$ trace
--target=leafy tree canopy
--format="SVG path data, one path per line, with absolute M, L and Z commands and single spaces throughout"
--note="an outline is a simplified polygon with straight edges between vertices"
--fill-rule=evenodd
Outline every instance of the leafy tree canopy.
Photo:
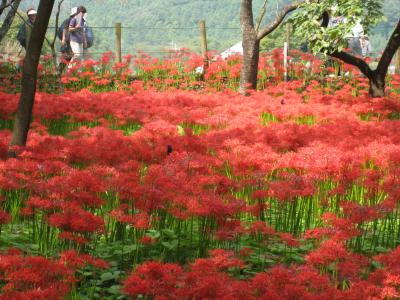
M 308 0 L 302 5 L 302 9 L 296 11 L 291 19 L 293 26 L 297 35 L 308 41 L 310 50 L 315 53 L 321 52 L 325 53 L 336 50 L 340 51 L 347 47 L 347 38 L 351 35 L 351 31 L 357 23 L 361 23 L 366 33 L 375 25 L 384 19 L 382 11 L 383 1 L 375 0 L 324 0 L 318 1 Z M 332 26 L 327 26 L 326 21 L 323 17 L 324 13 L 328 13 L 330 20 L 337 18 L 342 18 L 344 19 Z

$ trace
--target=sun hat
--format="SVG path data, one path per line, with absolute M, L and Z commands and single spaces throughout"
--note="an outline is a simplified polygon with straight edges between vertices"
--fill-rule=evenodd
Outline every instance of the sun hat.
M 71 16 L 75 15 L 78 11 L 78 7 L 72 7 L 71 10 L 70 16 L 71 14 Z
M 32 15 L 36 15 L 37 13 L 38 12 L 34 9 L 30 9 L 27 11 L 27 15 L 29 16 Z

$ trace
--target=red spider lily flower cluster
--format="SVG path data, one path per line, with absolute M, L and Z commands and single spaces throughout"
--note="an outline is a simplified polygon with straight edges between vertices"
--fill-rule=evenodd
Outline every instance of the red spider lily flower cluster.
M 176 89 L 159 92 L 147 83 L 135 82 L 113 92 L 93 93 L 87 89 L 58 95 L 39 92 L 36 98 L 32 126 L 26 147 L 18 149 L 18 159 L 6 159 L 13 118 L 19 95 L 0 93 L 0 218 L 2 240 L 15 224 L 26 227 L 32 243 L 60 254 L 60 258 L 47 259 L 11 253 L 0 256 L 0 270 L 4 299 L 33 298 L 63 298 L 75 281 L 74 270 L 88 264 L 106 268 L 106 263 L 85 254 L 77 255 L 76 250 L 91 252 L 98 244 L 124 243 L 134 249 L 127 255 L 121 250 L 119 260 L 137 264 L 134 272 L 124 279 L 123 293 L 131 297 L 150 297 L 161 299 L 380 299 L 399 297 L 399 270 L 398 255 L 400 180 L 399 96 L 394 88 L 385 98 L 371 99 L 367 97 L 365 79 L 357 78 L 359 85 L 338 81 L 327 87 L 311 80 L 306 86 L 301 79 L 285 83 L 279 81 L 281 67 L 275 60 L 280 54 L 276 52 L 260 60 L 269 68 L 265 78 L 276 80 L 265 91 L 254 91 L 248 98 L 231 92 L 205 93 Z M 107 69 L 112 57 L 109 53 L 98 62 L 86 62 L 83 76 L 77 68 L 79 80 L 93 76 L 91 68 L 102 68 L 107 80 L 113 81 L 127 70 L 127 64 L 116 65 L 114 69 Z M 203 76 L 223 80 L 223 76 L 235 76 L 240 59 L 236 57 L 226 62 L 217 59 Z M 142 55 L 140 64 L 155 73 L 167 69 L 166 74 L 178 77 L 180 69 L 172 64 Z M 171 56 L 171 62 L 185 64 L 181 57 Z M 160 259 L 168 257 L 169 262 L 155 261 L 154 253 L 159 253 Z M 15 272 L 28 274 L 17 279 Z M 396 76 L 391 85 L 399 84 Z M 197 60 L 187 70 L 193 70 Z
M 163 58 L 152 57 L 146 53 L 140 52 L 136 56 L 126 55 L 121 62 L 116 61 L 112 52 L 105 52 L 98 60 L 89 59 L 81 63 L 76 64 L 62 76 L 61 81 L 64 90 L 76 91 L 85 88 L 98 92 L 130 89 L 133 79 L 140 79 L 146 88 L 154 88 L 160 90 L 174 90 L 178 89 L 195 90 L 202 90 L 212 92 L 227 90 L 237 90 L 239 86 L 242 57 L 237 55 L 231 56 L 223 60 L 219 55 L 211 52 L 207 54 L 208 59 L 184 49 L 172 51 Z M 309 54 L 294 50 L 290 53 L 287 72 L 290 78 L 308 82 L 314 79 L 318 79 L 328 74 L 334 74 L 339 72 L 331 67 L 326 67 L 325 62 Z M 258 89 L 265 89 L 282 82 L 284 78 L 283 55 L 283 49 L 276 49 L 271 52 L 261 53 L 259 62 L 258 81 Z M 39 69 L 39 90 L 52 92 L 61 90 L 59 84 L 54 81 L 54 67 L 48 57 L 43 57 Z M 14 83 L 21 78 L 20 69 L 13 62 L 4 61 L 0 59 L 0 70 L 9 75 L 3 78 L 0 90 L 12 92 L 19 87 Z M 356 87 L 352 92 L 357 93 L 369 85 L 364 81 L 356 79 L 360 72 L 353 67 L 346 65 L 342 67 L 344 71 L 353 75 L 348 78 Z M 337 79 L 327 78 L 326 83 L 326 91 L 339 88 Z M 392 88 L 398 87 L 397 80 L 393 80 Z
M 71 250 L 62 253 L 59 259 L 50 260 L 40 256 L 25 256 L 17 249 L 9 249 L 8 252 L 0 255 L 0 276 L 2 283 L 1 294 L 0 299 L 62 299 L 71 291 L 73 286 L 77 281 L 75 274 L 76 270 L 89 264 L 99 268 L 106 268 L 108 264 L 98 259 L 95 259 L 88 255 L 78 255 L 75 251 Z

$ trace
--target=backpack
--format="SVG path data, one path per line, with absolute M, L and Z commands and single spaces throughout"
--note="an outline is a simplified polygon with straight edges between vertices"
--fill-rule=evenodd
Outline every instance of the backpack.
M 25 46 L 26 38 L 25 26 L 26 25 L 22 24 L 19 29 L 17 36 L 17 39 L 21 46 L 25 48 L 26 44 Z
M 92 28 L 88 26 L 85 26 L 86 43 L 86 47 L 85 47 L 86 49 L 92 47 L 94 42 L 94 34 Z
M 59 27 L 57 31 L 57 37 L 61 40 L 62 40 L 64 29 L 65 31 L 66 26 L 69 26 L 69 20 L 71 19 L 66 19 Z

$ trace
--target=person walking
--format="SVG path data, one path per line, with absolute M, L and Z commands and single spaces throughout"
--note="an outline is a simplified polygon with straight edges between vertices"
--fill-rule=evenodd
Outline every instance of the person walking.
M 71 50 L 72 48 L 73 57 L 69 66 L 70 67 L 78 61 L 82 60 L 83 52 L 86 42 L 86 37 L 84 32 L 85 22 L 83 17 L 86 12 L 86 8 L 82 6 L 79 6 L 76 15 L 71 19 L 69 24 L 70 42 Z
M 31 8 L 27 10 L 27 12 L 28 20 L 21 25 L 18 32 L 17 37 L 17 39 L 22 47 L 26 50 L 30 39 L 33 26 L 34 23 L 37 15 L 37 11 L 35 9 Z
M 365 57 L 370 57 L 372 52 L 372 47 L 370 42 L 369 39 L 368 35 L 363 35 L 360 37 L 360 41 L 362 52 L 362 56 Z
M 61 58 L 59 66 L 59 72 L 61 73 L 64 71 L 65 67 L 71 60 L 73 56 L 73 53 L 70 44 L 70 38 L 69 25 L 72 19 L 73 18 L 77 15 L 78 11 L 78 7 L 74 7 L 71 9 L 70 16 L 63 22 L 58 30 L 58 35 L 61 41 L 61 45 L 60 50 L 61 54 Z
M 364 35 L 364 31 L 360 21 L 356 21 L 358 22 L 355 25 L 351 30 L 351 34 L 348 38 L 348 45 L 353 55 L 356 55 L 361 56 L 362 54 L 362 50 L 360 41 L 360 37 Z

